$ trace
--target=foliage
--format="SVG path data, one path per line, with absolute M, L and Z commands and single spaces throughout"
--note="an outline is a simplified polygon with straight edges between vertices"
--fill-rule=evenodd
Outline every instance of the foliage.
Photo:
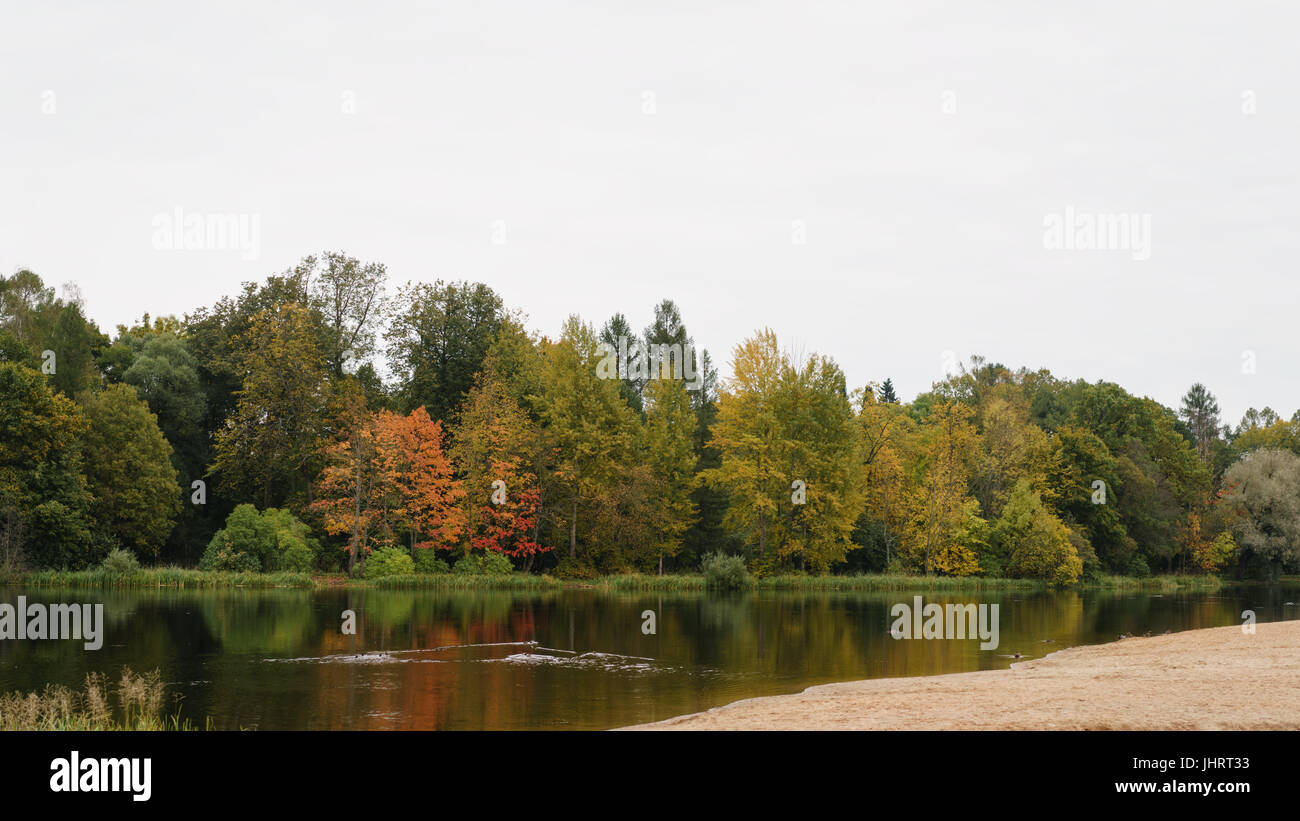
M 460 558 L 452 568 L 452 573 L 459 575 L 485 575 L 494 576 L 509 575 L 514 572 L 514 567 L 510 560 L 500 553 L 492 551 L 487 551 L 479 553 L 468 553 Z
M 111 551 L 101 564 L 102 569 L 108 574 L 119 575 L 128 575 L 136 573 L 140 570 L 140 565 L 135 555 L 129 551 L 118 548 Z
M 717 553 L 705 555 L 702 565 L 705 587 L 711 590 L 730 591 L 748 589 L 753 583 L 742 557 Z
M 436 554 L 433 549 L 422 549 L 416 551 L 414 561 L 414 572 L 422 574 L 442 574 L 449 573 L 451 569 L 447 562 Z
M 1228 471 L 1225 478 L 1230 489 L 1223 500 L 1238 515 L 1231 530 L 1246 559 L 1272 578 L 1284 570 L 1293 571 L 1300 562 L 1300 457 L 1290 451 L 1277 449 L 1261 449 L 1250 453 Z
M 320 545 L 311 535 L 310 528 L 286 510 L 272 508 L 259 512 L 255 506 L 246 503 L 237 506 L 227 519 L 224 527 L 214 535 L 200 561 L 199 569 L 238 572 L 259 571 L 272 572 L 306 572 L 313 568 L 321 551 Z
M 363 574 L 366 579 L 375 579 L 388 576 L 409 575 L 415 572 L 414 562 L 408 552 L 396 547 L 382 547 L 373 551 L 366 559 Z

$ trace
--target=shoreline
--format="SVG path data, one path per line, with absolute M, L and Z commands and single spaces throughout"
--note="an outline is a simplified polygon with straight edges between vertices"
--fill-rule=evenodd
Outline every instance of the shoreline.
M 1300 730 L 1300 620 L 1257 623 L 1255 635 L 1244 634 L 1240 625 L 1184 631 L 1163 636 L 1128 638 L 1104 644 L 1072 647 L 1012 665 L 1011 669 L 910 677 L 870 679 L 812 686 L 799 693 L 746 699 L 698 713 L 617 729 L 628 730 Z
M 153 588 L 203 589 L 233 588 L 326 590 L 333 589 L 542 591 L 587 589 L 636 593 L 709 593 L 703 574 L 671 574 L 663 576 L 636 574 L 615 574 L 586 579 L 559 578 L 546 574 L 463 575 L 451 573 L 403 575 L 372 579 L 351 578 L 339 573 L 205 571 L 178 567 L 154 567 L 127 574 L 114 574 L 98 569 L 75 571 L 41 570 L 0 578 L 0 585 L 13 587 L 142 589 Z M 872 592 L 1042 592 L 1058 590 L 1096 590 L 1126 592 L 1213 592 L 1230 583 L 1215 575 L 1167 574 L 1147 577 L 1103 576 L 1058 589 L 1041 580 L 982 577 L 919 576 L 866 573 L 817 576 L 781 574 L 751 580 L 747 592 L 783 591 L 809 593 Z

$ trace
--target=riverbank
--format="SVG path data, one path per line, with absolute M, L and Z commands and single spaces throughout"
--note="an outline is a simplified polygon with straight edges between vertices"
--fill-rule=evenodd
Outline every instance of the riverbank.
M 1255 635 L 1244 635 L 1240 626 L 1195 630 L 1148 638 L 1129 638 L 1106 644 L 1069 648 L 1001 670 L 919 677 L 876 679 L 816 686 L 797 694 L 748 699 L 704 712 L 622 729 L 648 730 L 1300 730 L 1300 621 L 1257 623 Z
M 268 573 L 212 571 L 173 567 L 156 567 L 129 573 L 113 573 L 100 569 L 77 571 L 42 570 L 0 580 L 0 584 L 37 588 L 167 588 L 190 589 L 218 588 L 375 589 L 402 590 L 522 590 L 595 589 L 631 592 L 702 592 L 707 588 L 702 574 L 673 574 L 667 575 L 619 574 L 587 579 L 564 579 L 542 574 L 475 575 L 447 573 L 402 575 L 366 580 L 335 574 L 291 572 Z M 751 589 L 814 592 L 855 591 L 1031 591 L 1052 589 L 1042 580 L 975 577 L 920 576 L 897 574 L 809 575 L 787 574 L 755 578 Z M 1223 584 L 1217 576 L 1173 574 L 1140 578 L 1104 575 L 1076 584 L 1074 588 L 1171 593 L 1179 591 L 1214 592 Z

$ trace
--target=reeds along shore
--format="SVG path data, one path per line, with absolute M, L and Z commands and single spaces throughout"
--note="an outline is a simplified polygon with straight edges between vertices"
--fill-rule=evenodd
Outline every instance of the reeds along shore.
M 703 574 L 648 575 L 634 574 L 603 576 L 595 579 L 577 580 L 519 573 L 495 575 L 469 575 L 443 573 L 390 576 L 372 580 L 352 579 L 341 574 L 273 573 L 210 571 L 165 567 L 143 569 L 133 573 L 113 573 L 100 569 L 81 571 L 38 571 L 16 575 L 0 582 L 27 588 L 89 587 L 130 589 L 159 588 L 203 589 L 208 588 L 269 588 L 327 589 L 336 587 L 402 590 L 533 590 L 585 588 L 619 591 L 704 592 L 706 586 Z M 1026 591 L 1051 589 L 1048 583 L 1036 580 L 972 577 L 919 576 L 896 574 L 827 575 L 823 576 L 775 575 L 751 579 L 751 591 L 809 591 L 937 590 L 942 591 L 1015 590 Z M 1214 575 L 1161 575 L 1144 578 L 1102 575 L 1073 586 L 1080 589 L 1169 592 L 1180 590 L 1210 592 L 1219 589 L 1224 582 Z

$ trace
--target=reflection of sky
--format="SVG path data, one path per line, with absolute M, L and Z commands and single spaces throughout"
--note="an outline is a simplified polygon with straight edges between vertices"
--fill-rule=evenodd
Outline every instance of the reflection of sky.
M 201 725 L 209 716 L 222 728 L 290 729 L 437 728 L 605 728 L 667 718 L 750 697 L 799 691 L 808 686 L 836 681 L 998 669 L 1075 645 L 1114 641 L 1119 636 L 1241 624 L 1240 612 L 1254 609 L 1259 623 L 1300 617 L 1300 585 L 1227 587 L 1214 594 L 1119 594 L 1112 592 L 967 591 L 923 596 L 925 603 L 998 603 L 1000 645 L 981 652 L 978 641 L 894 640 L 889 635 L 891 605 L 913 601 L 913 592 L 760 593 L 746 596 L 568 591 L 519 594 L 411 591 L 115 591 L 106 599 L 106 614 L 118 608 L 133 616 L 110 622 L 104 650 L 85 653 L 77 642 L 0 642 L 0 691 L 41 689 L 49 682 L 78 687 L 92 669 L 116 679 L 124 665 L 144 672 L 158 667 L 171 692 L 183 694 L 185 715 Z M 340 634 L 338 614 L 355 608 L 358 633 Z M 642 633 L 642 612 L 655 609 L 657 633 Z M 57 600 L 58 591 L 28 591 L 31 601 Z

